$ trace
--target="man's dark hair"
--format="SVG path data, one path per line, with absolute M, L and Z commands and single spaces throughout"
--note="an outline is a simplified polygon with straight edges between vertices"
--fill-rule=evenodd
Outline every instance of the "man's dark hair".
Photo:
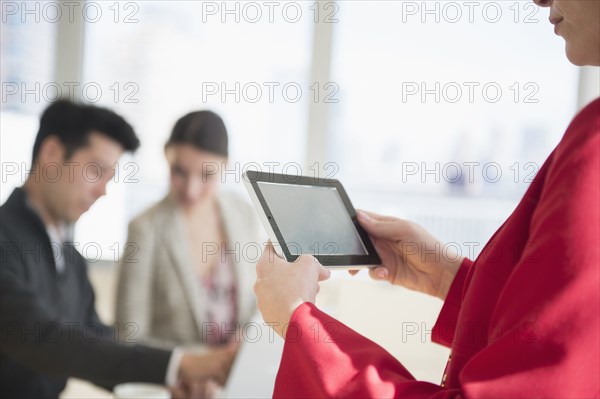
M 228 156 L 228 133 L 222 118 L 212 111 L 200 111 L 192 112 L 182 117 L 177 121 L 167 142 L 165 147 L 176 144 L 188 144 L 198 149 L 203 150 L 226 157 Z
M 67 150 L 65 158 L 69 159 L 76 150 L 87 145 L 90 132 L 97 132 L 110 138 L 119 143 L 125 151 L 134 152 L 140 145 L 139 140 L 130 124 L 126 122 L 123 118 L 111 110 L 90 105 L 76 103 L 61 98 L 48 106 L 41 116 L 40 124 L 33 149 L 32 164 L 37 160 L 42 141 L 49 136 L 54 136 L 58 137 Z

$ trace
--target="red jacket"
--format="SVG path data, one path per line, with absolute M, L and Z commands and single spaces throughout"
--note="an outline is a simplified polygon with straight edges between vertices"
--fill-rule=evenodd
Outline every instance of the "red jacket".
M 572 122 L 560 143 L 541 168 L 514 212 L 494 235 L 474 262 L 465 260 L 458 271 L 432 333 L 435 342 L 451 347 L 451 356 L 441 385 L 418 381 L 393 357 L 382 348 L 319 310 L 312 304 L 304 303 L 292 315 L 274 391 L 274 397 L 399 397 L 404 398 L 507 397 L 598 398 L 600 392 L 600 98 L 584 109 Z

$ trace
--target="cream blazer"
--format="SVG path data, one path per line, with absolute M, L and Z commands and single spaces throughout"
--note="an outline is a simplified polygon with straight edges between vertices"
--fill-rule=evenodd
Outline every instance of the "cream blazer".
M 203 346 L 203 335 L 211 330 L 203 317 L 205 310 L 203 306 L 201 288 L 191 260 L 190 250 L 184 235 L 182 214 L 173 199 L 168 196 L 129 223 L 127 244 L 119 266 L 116 308 L 116 320 L 121 331 L 120 338 L 130 343 L 137 342 L 167 348 L 178 346 Z M 224 192 L 217 194 L 228 250 L 235 250 L 235 257 L 227 256 L 233 260 L 237 281 L 237 305 L 240 327 L 250 319 L 256 310 L 256 305 L 253 289 L 255 278 L 255 266 L 267 237 L 260 226 L 256 213 L 249 203 L 236 194 Z

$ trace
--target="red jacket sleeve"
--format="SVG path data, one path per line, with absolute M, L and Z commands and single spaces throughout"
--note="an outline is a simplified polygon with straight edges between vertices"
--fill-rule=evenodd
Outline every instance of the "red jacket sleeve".
M 407 398 L 433 395 L 440 390 L 439 386 L 425 382 L 419 382 L 390 354 L 377 344 L 359 334 L 345 325 L 317 309 L 314 304 L 304 303 L 296 309 L 288 326 L 282 359 L 274 390 L 274 398 L 315 398 L 338 397 L 374 398 L 395 397 L 400 393 Z
M 451 347 L 455 334 L 459 312 L 462 304 L 463 294 L 465 287 L 468 274 L 474 262 L 465 257 L 452 283 L 437 320 L 432 331 L 432 341 L 445 346 Z

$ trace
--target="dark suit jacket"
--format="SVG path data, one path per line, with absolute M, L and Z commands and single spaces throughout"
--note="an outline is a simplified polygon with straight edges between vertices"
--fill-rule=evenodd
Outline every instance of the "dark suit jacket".
M 49 237 L 41 220 L 26 204 L 26 193 L 21 189 L 16 189 L 0 209 L 0 277 L 0 397 L 5 398 L 56 398 L 64 388 L 67 378 L 71 376 L 91 381 L 108 389 L 118 383 L 130 381 L 164 383 L 167 367 L 171 352 L 142 346 L 131 346 L 119 344 L 112 329 L 100 322 L 94 307 L 94 294 L 88 278 L 85 261 L 72 244 L 65 244 L 63 251 L 66 266 L 62 273 L 57 273 Z

